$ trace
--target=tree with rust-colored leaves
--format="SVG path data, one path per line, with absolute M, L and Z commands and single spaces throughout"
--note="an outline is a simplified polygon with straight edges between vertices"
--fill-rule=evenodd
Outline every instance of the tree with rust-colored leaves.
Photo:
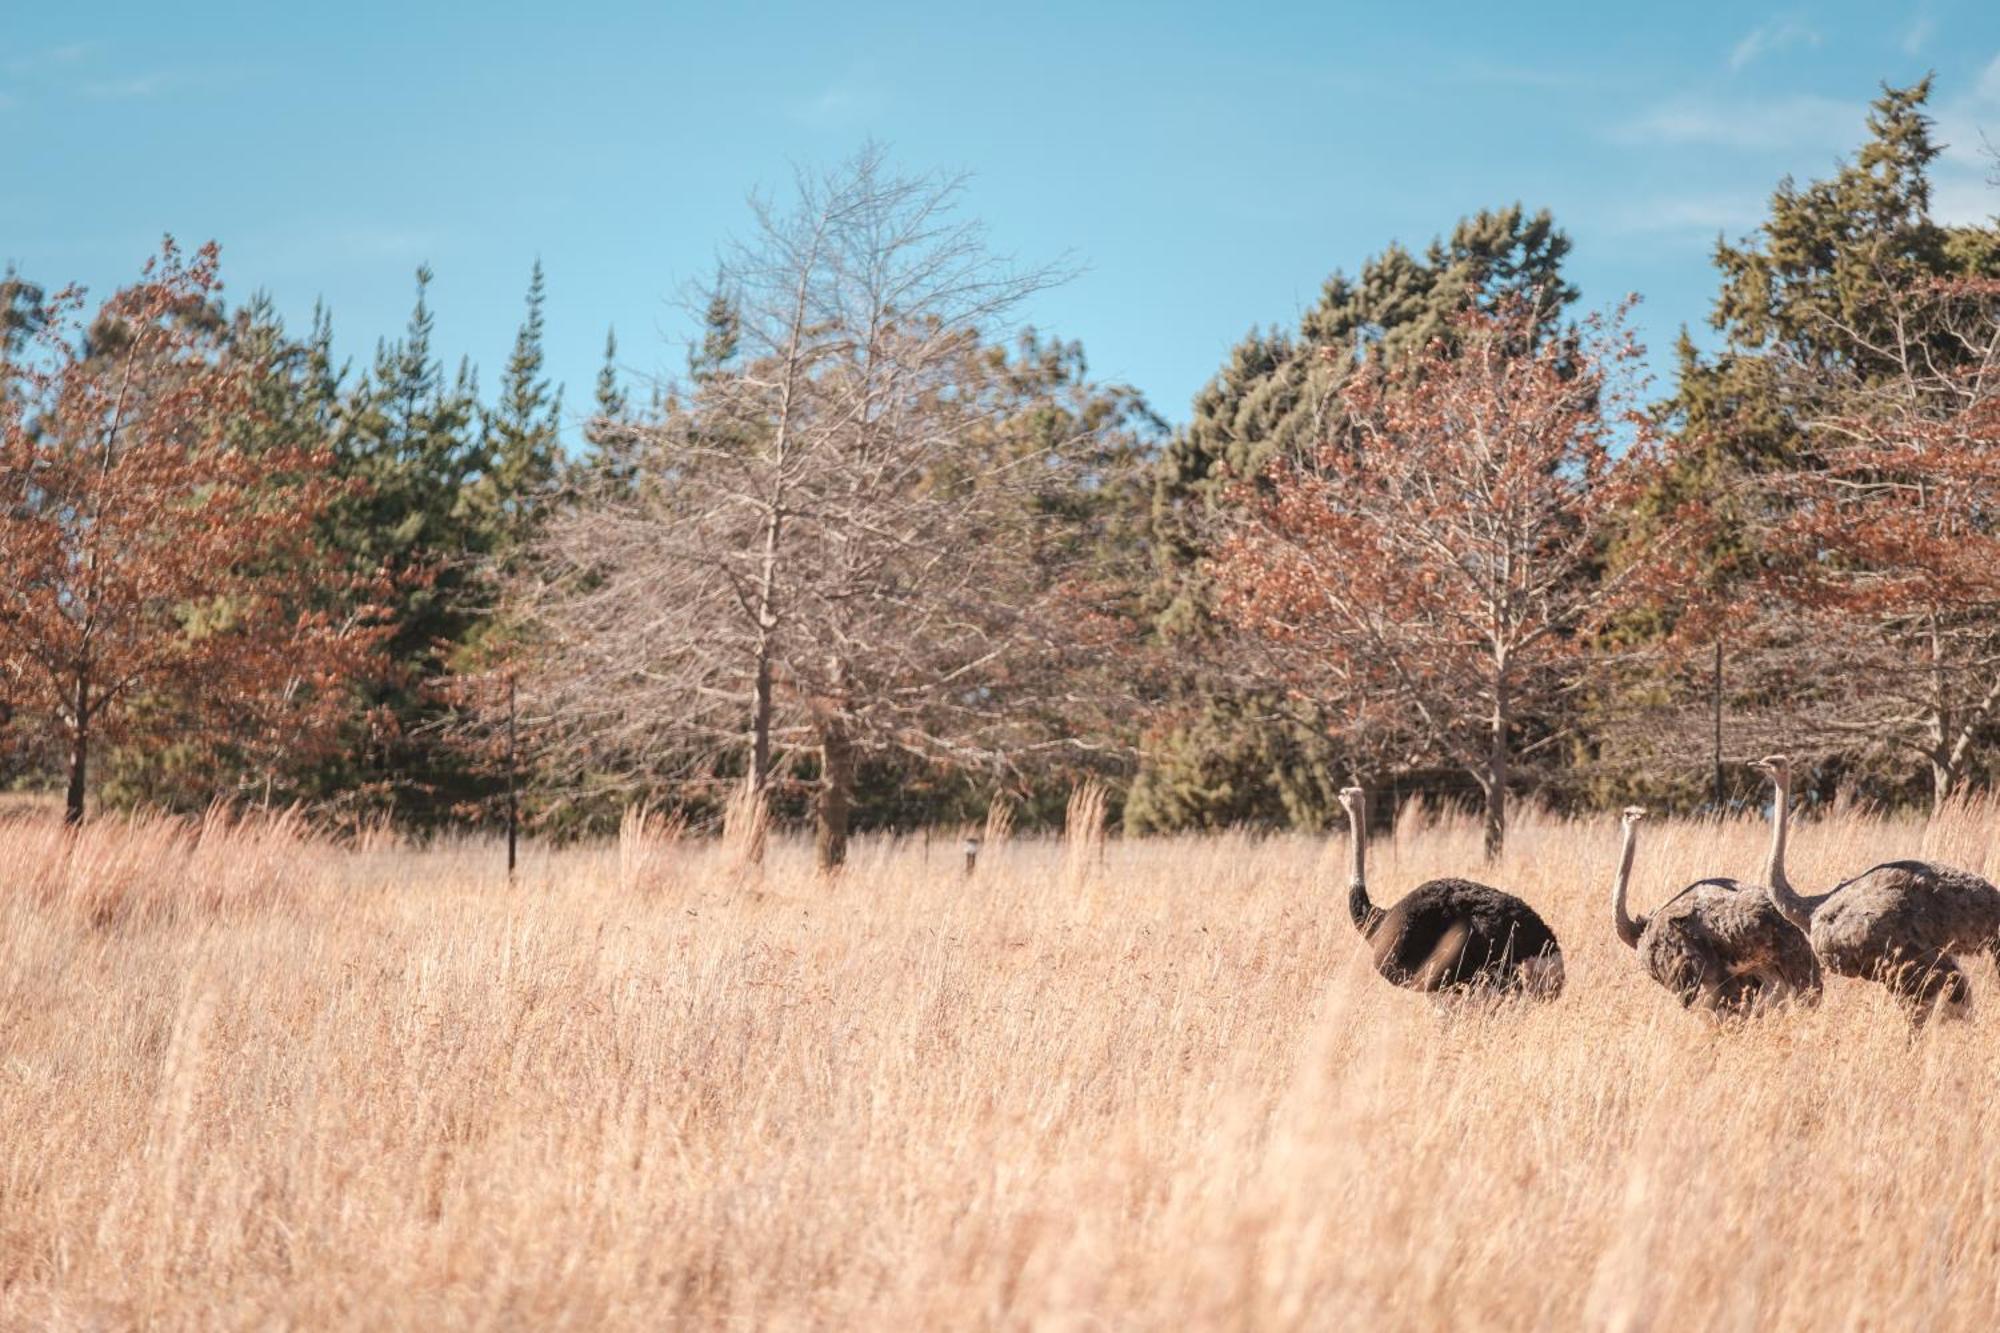
M 1799 491 L 1817 489 L 1821 440 L 1805 439 L 1810 419 L 1828 410 L 1827 390 L 1908 381 L 1908 362 L 1897 350 L 1920 293 L 1936 281 L 2000 278 L 2000 229 L 1987 222 L 1952 223 L 1934 214 L 1933 165 L 1946 148 L 1926 111 L 1932 81 L 1881 89 L 1854 152 L 1821 179 L 1780 182 L 1754 232 L 1715 247 L 1721 283 L 1709 321 L 1722 339 L 1703 353 L 1685 333 L 1679 339 L 1675 395 L 1660 407 L 1662 427 L 1676 437 L 1674 466 L 1640 508 L 1643 524 L 1698 504 L 1705 532 L 1686 581 L 1661 612 L 1626 627 L 1635 644 L 1648 640 L 1662 652 L 1604 696 L 1599 759 L 1659 798 L 1710 764 L 1717 803 L 1730 793 L 1722 756 L 1814 747 L 1847 781 L 1865 775 L 1870 793 L 1885 796 L 1912 783 L 1914 751 L 1876 725 L 1893 717 L 1918 718 L 1905 680 L 1881 710 L 1853 706 L 1861 690 L 1814 675 L 1827 647 L 1867 631 L 1834 625 L 1824 597 L 1772 596 L 1788 553 L 1765 544 Z M 1799 709 L 1800 687 L 1846 693 L 1839 707 Z M 1932 737 L 1922 747 L 1948 757 L 1952 746 Z M 1914 720 L 1898 732 L 1907 740 L 1929 725 Z M 1805 584 L 1819 585 L 1828 569 L 1822 562 Z
M 1299 456 L 1279 457 L 1249 486 L 1212 563 L 1222 611 L 1278 682 L 1342 720 L 1350 746 L 1394 765 L 1447 765 L 1467 771 L 1484 792 L 1486 851 L 1496 855 L 1504 837 L 1507 792 L 1525 761 L 1553 748 L 1562 731 L 1550 723 L 1581 679 L 1589 637 L 1637 583 L 1642 564 L 1602 578 L 1600 553 L 1636 478 L 1653 464 L 1654 439 L 1628 402 L 1627 370 L 1638 354 L 1618 317 L 1588 319 L 1569 336 L 1538 338 L 1534 308 L 1514 305 L 1459 315 L 1452 336 L 1400 365 L 1364 364 L 1343 391 L 1342 426 Z
M 1542 336 L 1556 334 L 1577 291 L 1562 275 L 1571 242 L 1547 211 L 1531 212 L 1517 204 L 1468 216 L 1422 251 L 1392 244 L 1350 276 L 1336 271 L 1295 330 L 1253 330 L 1194 401 L 1192 420 L 1170 440 L 1156 463 L 1152 539 L 1159 557 L 1154 626 L 1174 665 L 1168 697 L 1156 711 L 1124 818 L 1128 828 L 1165 830 L 1282 821 L 1297 827 L 1316 827 L 1324 817 L 1343 818 L 1336 797 L 1350 755 L 1329 735 L 1319 711 L 1245 677 L 1216 621 L 1211 591 L 1199 573 L 1235 480 L 1260 472 L 1272 457 L 1312 446 L 1339 416 L 1340 394 L 1363 357 L 1394 365 L 1453 335 L 1453 318 L 1466 308 L 1497 310 L 1514 301 L 1534 307 Z
M 1762 477 L 1765 568 L 1738 608 L 1737 624 L 1757 650 L 1782 706 L 1763 729 L 1790 735 L 1791 743 L 1872 758 L 1905 775 L 1912 759 L 1926 771 L 1934 802 L 1943 803 L 1966 778 L 2000 715 L 2000 395 L 2000 280 L 1933 279 L 1891 290 L 1869 328 L 1833 313 L 1823 317 L 1825 339 L 1849 339 L 1866 348 L 1869 361 L 1823 365 L 1804 358 L 1781 358 L 1776 375 L 1800 442 L 1793 462 Z
M 79 291 L 51 297 L 28 347 L 5 361 L 6 393 L 0 393 L 0 563 L 9 573 L 0 591 L 0 665 L 17 718 L 64 756 L 69 821 L 83 818 L 92 754 L 102 744 L 159 742 L 229 752 L 228 770 L 297 757 L 332 732 L 350 705 L 345 685 L 373 651 L 380 635 L 364 613 L 329 611 L 331 573 L 314 556 L 312 533 L 333 493 L 327 453 L 307 446 L 248 450 L 235 441 L 253 406 L 254 363 L 233 353 L 218 303 L 217 250 L 212 244 L 186 256 L 169 239 L 137 282 L 113 294 L 86 323 Z

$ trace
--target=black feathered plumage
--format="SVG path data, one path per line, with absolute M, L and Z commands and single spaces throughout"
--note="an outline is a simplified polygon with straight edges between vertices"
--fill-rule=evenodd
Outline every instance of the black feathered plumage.
M 1560 949 L 1554 933 L 1536 912 L 1517 897 L 1490 886 L 1455 877 L 1426 881 L 1381 914 L 1369 938 L 1377 971 L 1394 984 L 1426 992 L 1486 988 L 1505 992 L 1532 989 L 1553 995 L 1561 989 Z
M 1376 971 L 1392 984 L 1427 992 L 1488 990 L 1504 994 L 1529 993 L 1551 997 L 1560 992 L 1563 982 L 1561 951 L 1554 933 L 1533 909 L 1510 893 L 1466 879 L 1444 878 L 1426 881 L 1387 909 L 1378 909 L 1369 898 L 1364 875 L 1365 801 L 1358 788 L 1342 791 L 1353 840 L 1353 871 L 1348 899 L 1351 919 L 1370 945 Z

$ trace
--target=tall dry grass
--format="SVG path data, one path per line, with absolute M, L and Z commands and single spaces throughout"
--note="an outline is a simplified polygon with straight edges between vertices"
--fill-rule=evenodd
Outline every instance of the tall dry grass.
M 73 840 L 39 824 L 0 824 L 0 1319 L 9 1327 L 721 1327 L 1989 1329 L 2000 1284 L 2000 987 L 1983 962 L 1973 972 L 1986 1007 L 1915 1035 L 1877 990 L 1836 979 L 1821 1009 L 1721 1030 L 1683 1014 L 1612 938 L 1604 908 L 1616 823 L 1528 817 L 1492 875 L 1538 905 L 1566 941 L 1569 988 L 1553 1006 L 1449 1010 L 1385 986 L 1366 967 L 1341 903 L 1342 844 L 1301 837 L 1111 842 L 1079 899 L 1057 840 L 989 843 L 975 879 L 914 843 L 862 839 L 838 882 L 816 879 L 803 844 L 774 836 L 761 877 L 746 878 L 727 847 L 635 828 L 621 846 L 529 855 L 511 886 L 495 844 L 332 849 L 280 825 L 102 824 Z M 1930 825 L 1852 813 L 1799 831 L 1794 877 L 1816 884 L 1888 854 L 1926 853 L 1994 872 L 1993 809 L 1969 803 Z M 1636 896 L 1644 907 L 1696 874 L 1752 871 L 1764 841 L 1756 824 L 1665 823 L 1646 828 Z M 1383 891 L 1476 865 L 1477 828 L 1407 819 L 1374 858 Z

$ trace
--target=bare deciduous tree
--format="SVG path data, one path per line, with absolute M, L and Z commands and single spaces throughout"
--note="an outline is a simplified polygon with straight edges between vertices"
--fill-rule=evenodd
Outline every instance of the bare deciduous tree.
M 738 769 L 757 796 L 798 756 L 817 758 L 817 854 L 825 867 L 842 862 L 858 761 L 865 753 L 895 750 L 948 764 L 1008 764 L 1033 751 L 1082 744 L 1045 728 L 1036 702 L 1069 685 L 1060 669 L 1118 623 L 1093 614 L 1078 559 L 1094 516 L 1073 506 L 1107 463 L 1104 418 L 1059 395 L 1081 388 L 1033 357 L 1009 357 L 999 336 L 1021 300 L 1057 279 L 1051 270 L 1018 271 L 987 252 L 980 227 L 957 216 L 959 179 L 897 177 L 869 150 L 833 174 L 800 176 L 791 207 L 757 201 L 754 234 L 727 255 L 717 287 L 729 309 L 728 336 L 658 422 L 625 427 L 639 471 L 552 518 L 516 599 L 536 654 L 521 696 L 553 766 L 579 776 L 613 767 L 646 783 Z

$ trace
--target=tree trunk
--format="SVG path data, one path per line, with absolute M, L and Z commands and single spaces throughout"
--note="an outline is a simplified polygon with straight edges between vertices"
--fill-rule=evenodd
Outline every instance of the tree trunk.
M 749 784 L 753 795 L 762 792 L 768 781 L 770 763 L 772 704 L 772 671 L 769 655 L 760 650 L 754 679 L 752 703 L 752 748 Z
M 1934 756 L 1931 762 L 1933 781 L 1933 816 L 1940 814 L 1956 787 L 1956 775 L 1948 761 Z
M 746 775 L 744 809 L 747 817 L 756 825 L 760 820 L 760 810 L 769 779 L 772 711 L 772 669 L 768 646 L 760 642 L 752 696 L 752 746 L 749 769 Z M 754 832 L 744 847 L 745 858 L 752 864 L 762 864 L 765 844 L 762 832 Z
M 1714 646 L 1712 690 L 1713 694 L 1712 771 L 1714 809 L 1719 817 L 1724 808 L 1725 790 L 1723 751 L 1723 642 L 1718 634 Z
M 763 792 L 769 776 L 773 673 L 773 638 L 777 624 L 776 610 L 778 557 L 781 527 L 781 519 L 775 500 L 765 526 L 762 562 L 755 615 L 756 621 L 755 666 L 752 695 L 752 751 L 749 778 L 750 794 L 754 799 Z
M 1932 693 L 1929 723 L 1932 744 L 1933 816 L 1941 812 L 1954 784 L 1955 774 L 1949 760 L 1949 738 L 1952 728 L 1945 678 L 1945 658 L 1938 611 L 1933 605 L 1928 611 L 1927 621 Z M 1927 507 L 1928 491 L 1926 485 L 1919 483 L 1919 507 Z
M 79 680 L 76 684 L 76 723 L 70 732 L 70 788 L 61 821 L 73 828 L 84 822 L 84 786 L 90 775 L 90 685 Z
M 758 820 L 770 775 L 773 701 L 773 637 L 776 625 L 776 585 L 781 518 L 775 500 L 765 528 L 763 555 L 756 612 L 757 632 L 751 706 L 752 744 L 744 805 L 753 820 Z M 745 845 L 748 862 L 761 865 L 765 841 L 759 832 Z
M 1958 775 L 1957 767 L 1952 761 L 1952 751 L 1947 739 L 1949 720 L 1944 714 L 1942 703 L 1934 706 L 1928 723 L 1931 743 L 1928 752 L 1933 784 L 1933 815 L 1940 813 L 1955 787 Z
M 850 815 L 856 779 L 854 746 L 845 726 L 838 718 L 828 717 L 821 720 L 818 731 L 822 754 L 821 780 L 815 803 L 815 848 L 817 865 L 821 871 L 830 872 L 844 864 L 847 847 Z
M 1485 803 L 1484 814 L 1483 851 L 1484 859 L 1489 863 L 1498 859 L 1502 852 L 1504 844 L 1506 811 L 1505 774 L 1505 758 L 1501 757 L 1489 761 L 1488 780 L 1483 784 Z
M 1936 795 L 1940 771 L 1952 791 L 1965 779 L 1972 746 L 1991 716 L 1996 702 L 2000 702 L 2000 677 L 1996 677 L 1978 703 L 1958 716 L 1952 734 L 1939 727 L 1940 744 L 1933 758 L 1935 808 L 1941 808 L 1944 797 Z M 1951 736 L 1949 744 L 1942 743 L 1947 734 Z
M 1492 719 L 1485 776 L 1482 785 L 1485 797 L 1483 850 L 1485 861 L 1492 862 L 1500 856 L 1504 845 L 1506 810 L 1506 784 L 1509 766 L 1507 701 L 1504 693 L 1496 692 L 1496 700 Z

